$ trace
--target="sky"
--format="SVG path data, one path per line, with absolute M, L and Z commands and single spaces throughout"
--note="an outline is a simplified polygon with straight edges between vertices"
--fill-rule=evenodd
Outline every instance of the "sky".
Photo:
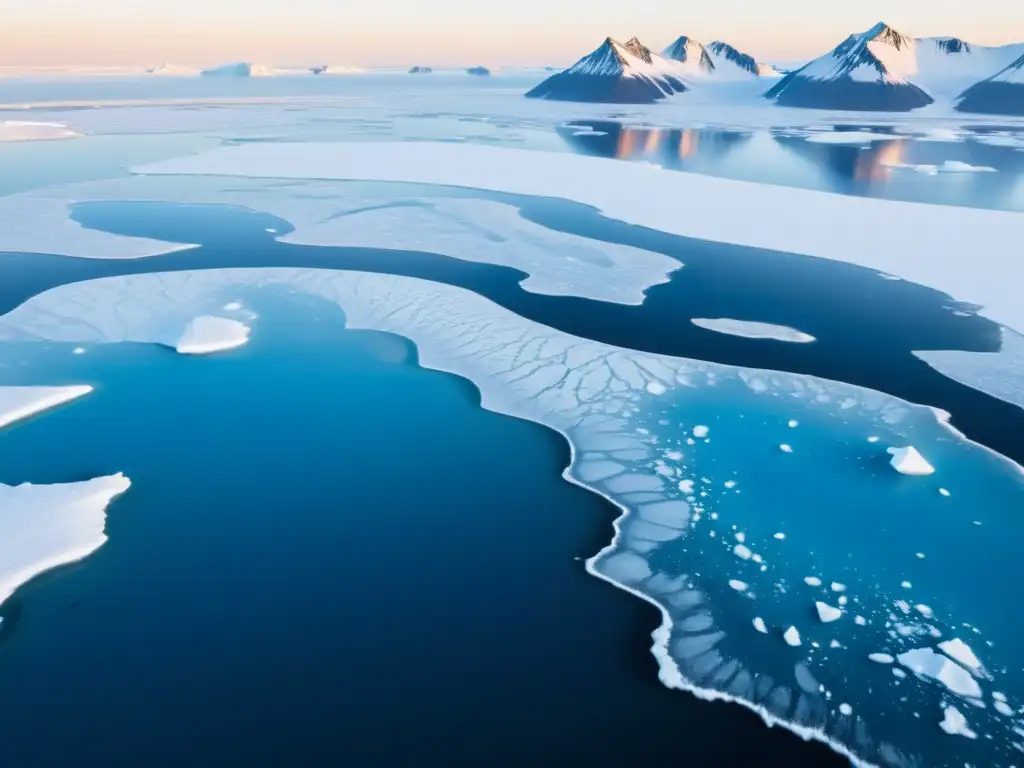
M 323 63 L 370 66 L 567 65 L 596 47 L 607 35 L 624 40 L 636 35 L 651 48 L 660 50 L 682 33 L 706 42 L 720 38 L 764 61 L 799 62 L 826 52 L 852 32 L 864 31 L 880 20 L 911 36 L 955 35 L 982 45 L 1024 41 L 1024 0 L 702 0 L 402 0 L 41 0 L 0 0 L 0 66 L 130 66 L 166 63 L 205 66 L 239 60 L 278 65 Z

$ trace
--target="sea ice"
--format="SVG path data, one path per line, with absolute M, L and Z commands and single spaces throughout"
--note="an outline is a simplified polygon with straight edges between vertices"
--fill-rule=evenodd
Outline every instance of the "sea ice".
M 822 582 L 820 578 L 812 576 L 804 578 L 804 582 L 810 586 L 817 587 L 822 585 Z
M 806 141 L 813 143 L 859 145 L 867 145 L 877 141 L 890 141 L 901 138 L 892 134 L 880 133 L 865 131 L 831 131 L 827 132 L 813 133 L 806 137 Z
M 920 648 L 907 651 L 899 655 L 897 659 L 901 665 L 921 676 L 933 679 L 939 682 L 952 692 L 962 696 L 981 698 L 981 687 L 967 671 L 944 656 L 936 653 L 930 648 Z
M 695 438 L 705 438 L 709 433 L 709 427 L 702 425 L 698 425 L 693 428 L 692 432 Z
M 60 123 L 21 121 L 0 121 L 0 143 L 5 142 L 52 140 L 75 138 L 81 134 Z
M 729 586 L 733 589 L 740 592 L 746 591 L 749 587 L 748 583 L 738 580 L 734 579 L 729 581 Z
M 824 623 L 828 623 L 833 622 L 841 618 L 843 611 L 820 601 L 816 601 L 815 605 L 820 621 Z
M 915 351 L 914 355 L 942 374 L 954 380 L 1024 409 L 1024 388 L 1020 383 L 1024 378 L 1024 336 L 1004 327 L 1001 331 L 1001 342 L 999 352 L 932 351 Z
M 806 343 L 815 341 L 814 337 L 789 327 L 760 322 L 747 321 L 724 318 L 694 318 L 690 321 L 699 327 L 724 334 L 754 339 L 764 339 L 800 343 Z
M 798 630 L 795 627 L 791 626 L 782 634 L 784 639 L 787 644 L 794 647 L 801 645 L 802 641 Z
M 959 638 L 941 642 L 938 646 L 945 654 L 973 672 L 978 672 L 982 668 L 982 664 L 970 647 Z
M 962 713 L 953 706 L 947 706 L 944 710 L 944 715 L 943 720 L 939 724 L 943 731 L 951 735 L 960 735 L 970 739 L 975 739 L 978 735 L 968 727 L 966 719 Z
M 0 604 L 4 601 L 21 585 L 44 571 L 84 558 L 103 544 L 106 539 L 104 531 L 107 507 L 114 498 L 127 490 L 130 485 L 128 478 L 119 474 L 80 482 L 52 485 L 23 484 L 16 486 L 0 485 Z
M 779 445 L 779 450 L 785 453 L 792 453 L 793 451 L 792 447 L 788 444 L 783 443 Z
M 761 633 L 766 634 L 768 631 L 766 625 L 764 621 L 761 617 L 755 617 L 753 620 L 753 625 L 756 630 Z
M 931 475 L 935 470 L 913 446 L 893 447 L 886 450 L 893 457 L 890 461 L 891 466 L 902 474 L 916 476 Z
M 244 324 L 235 320 L 211 316 L 199 316 L 190 322 L 176 344 L 175 350 L 180 354 L 193 355 L 203 355 L 228 350 L 244 345 L 248 340 L 250 329 Z
M 42 386 L 0 386 L 0 428 L 4 427 L 43 411 L 83 396 L 93 391 L 93 387 L 86 385 L 73 386 L 52 387 Z
M 841 195 L 677 172 L 651 165 L 562 153 L 551 153 L 463 143 L 314 143 L 259 142 L 227 147 L 140 167 L 135 172 L 150 174 L 191 174 L 293 179 L 351 179 L 412 182 L 467 187 L 517 194 L 563 198 L 594 206 L 611 218 L 684 236 L 845 261 L 895 275 L 984 307 L 983 315 L 1011 328 L 1024 328 L 1024 304 L 1019 301 L 1013 281 L 990 279 L 1013 268 L 1003 243 L 1019 241 L 1024 233 L 1020 213 L 940 206 Z M 743 211 L 743 226 L 736 226 L 736 211 Z M 678 201 L 686 201 L 682 217 Z
M 867 657 L 872 661 L 883 664 L 893 664 L 895 660 L 893 656 L 885 653 L 872 653 Z

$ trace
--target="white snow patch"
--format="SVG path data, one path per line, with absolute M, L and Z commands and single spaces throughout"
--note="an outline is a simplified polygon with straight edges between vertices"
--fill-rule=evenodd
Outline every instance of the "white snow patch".
M 93 391 L 93 387 L 86 385 L 53 387 L 43 386 L 0 386 L 0 429 L 15 422 L 83 396 Z
M 915 476 L 931 475 L 935 470 L 913 446 L 891 447 L 886 451 L 893 456 L 889 464 L 901 474 Z
M 190 322 L 176 344 L 175 350 L 180 354 L 193 355 L 203 355 L 232 349 L 243 345 L 248 341 L 250 330 L 248 326 L 236 320 L 211 316 L 199 316 Z

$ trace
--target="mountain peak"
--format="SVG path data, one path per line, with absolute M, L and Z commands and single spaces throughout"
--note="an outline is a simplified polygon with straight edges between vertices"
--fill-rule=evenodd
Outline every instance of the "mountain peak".
M 884 22 L 880 21 L 862 36 L 863 40 L 867 42 L 881 42 L 892 46 L 899 50 L 910 44 L 911 39 L 900 33 L 888 25 Z
M 623 46 L 627 50 L 648 64 L 653 63 L 652 52 L 635 36 L 627 41 Z
M 715 65 L 704 45 L 693 38 L 683 35 L 664 50 L 662 55 L 670 59 L 685 64 L 691 75 L 711 74 L 715 69 Z

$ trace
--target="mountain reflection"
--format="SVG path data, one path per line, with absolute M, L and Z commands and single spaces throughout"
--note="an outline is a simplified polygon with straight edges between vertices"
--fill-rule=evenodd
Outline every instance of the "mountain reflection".
M 874 183 L 888 180 L 893 172 L 892 166 L 906 163 L 907 138 L 894 134 L 892 140 L 875 141 L 865 146 L 857 145 L 816 143 L 808 141 L 803 137 L 788 136 L 775 134 L 774 138 L 785 149 L 811 160 L 818 166 L 830 172 L 834 182 L 846 187 L 849 192 L 863 192 Z
M 584 154 L 626 160 L 652 162 L 670 169 L 693 169 L 696 164 L 718 159 L 750 140 L 752 134 L 746 132 L 696 129 L 669 129 L 627 126 L 612 121 L 587 121 L 560 126 L 556 130 L 560 137 L 575 151 Z

